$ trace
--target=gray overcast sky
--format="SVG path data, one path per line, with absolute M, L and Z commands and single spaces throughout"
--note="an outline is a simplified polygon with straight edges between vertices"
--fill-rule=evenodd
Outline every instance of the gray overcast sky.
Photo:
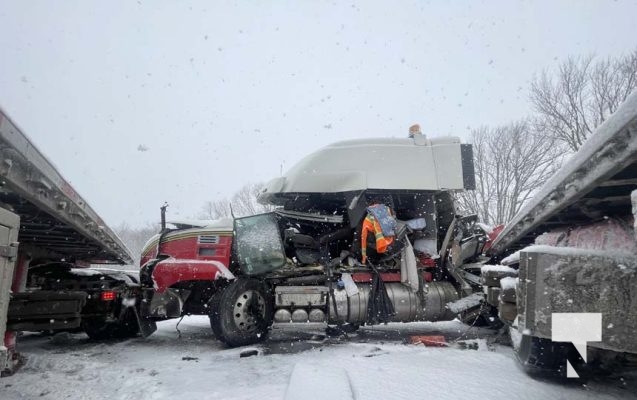
M 466 135 L 471 127 L 502 124 L 529 114 L 528 87 L 534 72 L 553 67 L 568 55 L 617 55 L 637 48 L 637 1 L 567 1 L 341 2 L 279 1 L 275 2 L 63 1 L 1 1 L 0 6 L 0 104 L 63 174 L 109 224 L 139 225 L 158 219 L 158 207 L 167 200 L 171 217 L 186 218 L 196 215 L 204 201 L 228 195 L 247 182 L 267 181 L 316 148 L 343 139 L 377 136 L 405 136 L 411 123 L 420 122 L 426 135 Z

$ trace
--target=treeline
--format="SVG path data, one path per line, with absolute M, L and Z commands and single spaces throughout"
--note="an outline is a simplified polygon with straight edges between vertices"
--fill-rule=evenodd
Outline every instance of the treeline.
M 478 214 L 480 220 L 488 224 L 502 224 L 510 221 L 523 205 L 534 193 L 562 164 L 569 155 L 577 151 L 600 124 L 609 117 L 637 86 L 637 49 L 629 54 L 615 58 L 600 59 L 594 56 L 580 57 L 570 57 L 559 65 L 556 70 L 544 70 L 532 80 L 529 96 L 531 113 L 527 118 L 501 126 L 479 128 L 472 131 L 470 140 L 474 147 L 474 163 L 476 174 L 476 190 L 460 194 L 457 199 L 461 211 Z

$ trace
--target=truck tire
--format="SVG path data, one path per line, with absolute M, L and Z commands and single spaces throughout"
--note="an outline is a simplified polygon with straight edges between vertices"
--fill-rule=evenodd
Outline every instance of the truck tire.
M 117 338 L 130 338 L 137 337 L 140 332 L 140 328 L 134 311 L 129 307 L 125 312 L 124 317 L 122 321 L 116 324 L 116 330 L 115 334 Z
M 135 316 L 133 312 L 126 312 L 126 313 L 122 321 L 114 322 L 106 322 L 104 318 L 87 318 L 82 320 L 82 327 L 85 333 L 93 340 L 124 339 L 136 337 L 139 332 L 139 327 Z
M 108 323 L 102 318 L 87 318 L 82 320 L 82 327 L 85 333 L 93 340 L 103 340 L 110 339 L 114 337 L 115 328 L 113 323 Z
M 211 312 L 209 316 L 212 330 L 216 337 L 231 347 L 243 346 L 257 343 L 266 339 L 269 328 L 273 320 L 273 310 L 272 299 L 265 286 L 259 281 L 255 279 L 238 279 L 213 296 L 211 300 Z
M 223 332 L 222 332 L 219 324 L 213 322 L 213 315 L 215 315 L 219 309 L 222 291 L 221 291 L 214 294 L 211 298 L 208 304 L 210 312 L 209 317 L 211 328 L 215 337 L 220 341 L 225 342 L 223 336 Z
M 567 344 L 553 341 L 547 339 L 521 334 L 519 343 L 514 343 L 514 349 L 516 356 L 522 367 L 528 373 L 534 375 L 546 375 L 558 377 L 566 377 L 566 361 L 568 358 L 575 367 L 581 365 L 582 361 L 578 354 L 574 354 Z M 509 329 L 514 332 L 514 327 Z

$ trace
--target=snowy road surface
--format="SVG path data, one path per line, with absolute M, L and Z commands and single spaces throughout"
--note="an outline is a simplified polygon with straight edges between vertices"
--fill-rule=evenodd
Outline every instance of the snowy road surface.
M 519 368 L 509 347 L 491 343 L 494 335 L 493 331 L 475 328 L 464 334 L 468 327 L 456 321 L 435 323 L 391 324 L 385 327 L 365 328 L 349 340 L 323 339 L 320 326 L 310 327 L 302 331 L 277 328 L 266 343 L 253 347 L 259 351 L 257 356 L 239 357 L 247 348 L 228 349 L 214 339 L 206 317 L 186 317 L 180 325 L 181 339 L 175 329 L 176 321 L 160 322 L 158 331 L 148 339 L 135 339 L 122 342 L 92 343 L 82 334 L 59 334 L 53 337 L 32 334 L 19 338 L 20 349 L 28 360 L 15 376 L 0 379 L 0 400 L 25 399 L 290 399 L 425 399 L 608 399 L 635 398 L 635 377 L 619 376 L 593 382 L 564 384 L 530 378 Z M 478 349 L 434 348 L 403 344 L 408 334 L 443 334 L 450 340 L 477 336 Z

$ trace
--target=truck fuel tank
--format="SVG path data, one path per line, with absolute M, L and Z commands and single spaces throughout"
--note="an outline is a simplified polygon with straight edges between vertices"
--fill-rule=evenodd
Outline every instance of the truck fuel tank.
M 325 286 L 279 286 L 275 288 L 275 322 L 282 323 L 328 322 L 333 323 L 339 322 L 363 325 L 367 319 L 367 310 L 371 289 L 371 284 L 357 283 L 358 292 L 348 294 L 346 290 L 334 287 L 334 293 L 336 309 L 332 300 L 328 300 L 329 288 Z M 456 315 L 446 307 L 447 303 L 458 300 L 459 296 L 455 287 L 449 282 L 430 282 L 425 284 L 425 288 L 422 295 L 402 283 L 386 283 L 385 287 L 394 307 L 396 313 L 391 320 L 395 322 L 452 320 Z

